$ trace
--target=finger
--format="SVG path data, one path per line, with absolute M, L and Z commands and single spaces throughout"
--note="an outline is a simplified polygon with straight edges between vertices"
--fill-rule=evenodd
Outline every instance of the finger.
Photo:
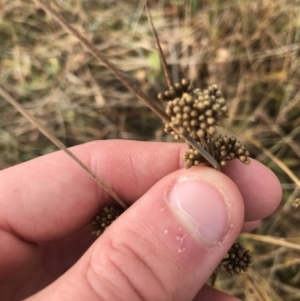
M 230 161 L 222 170 L 234 181 L 239 188 L 245 202 L 245 221 L 253 221 L 265 218 L 273 212 L 278 206 L 282 197 L 282 190 L 281 185 L 278 179 L 272 171 L 268 169 L 258 161 L 251 159 L 251 162 L 249 166 L 242 164 L 237 160 Z
M 4 170 L 0 172 L 0 206 L 4 209 L 0 211 L 0 227 L 8 231 L 16 233 L 26 241 L 49 241 L 66 237 L 82 228 L 89 223 L 98 210 L 111 200 L 105 191 L 99 186 L 76 164 L 62 152 L 56 152 Z M 179 167 L 180 148 L 179 144 L 155 143 L 143 143 L 132 141 L 97 141 L 72 148 L 72 152 L 77 156 L 126 202 L 130 204 L 135 201 L 156 182 L 161 178 Z
M 93 180 L 62 152 L 56 152 L 2 171 L 0 173 L 0 206 L 4 209 L 0 211 L 0 227 L 17 234 L 24 239 L 30 241 L 46 241 L 63 238 L 77 231 L 89 223 L 97 211 L 111 200 L 105 192 Z M 72 148 L 73 152 L 124 200 L 130 204 L 134 202 L 156 182 L 169 173 L 181 167 L 182 163 L 182 153 L 186 147 L 182 144 L 158 143 L 150 143 L 130 141 L 97 141 Z M 233 163 L 232 170 L 226 168 L 225 172 L 238 182 L 238 186 L 242 193 L 247 210 L 246 215 L 258 220 L 263 215 L 270 214 L 276 207 L 281 196 L 278 181 L 271 171 L 254 160 L 248 167 L 239 162 Z M 266 188 L 260 181 L 254 180 L 253 189 L 248 190 L 250 175 L 255 174 L 256 167 L 266 183 Z M 269 191 L 273 191 L 270 197 L 262 192 L 265 188 Z
M 62 274 L 78 261 L 95 239 L 95 235 L 91 235 L 90 225 L 72 236 L 63 240 L 39 245 L 27 242 L 20 239 L 11 233 L 0 231 L 0 296 L 0 300 L 22 300 L 26 297 L 33 294 L 55 280 Z
M 195 298 L 194 297 L 193 301 L 235 301 L 241 301 L 241 300 L 235 297 L 229 295 L 223 292 L 217 290 L 207 285 L 205 285 L 199 292 Z
M 204 166 L 187 170 L 180 170 L 168 175 L 157 183 L 105 231 L 78 262 L 66 273 L 50 286 L 28 300 L 48 300 L 55 296 L 55 300 L 59 301 L 68 296 L 68 300 L 167 300 L 192 300 L 207 280 L 233 243 L 241 230 L 244 213 L 243 200 L 237 187 L 227 176 L 208 167 Z
M 254 230 L 260 223 L 262 221 L 258 220 L 257 221 L 245 222 L 244 221 L 243 226 L 241 232 L 250 232 Z
M 21 280 L 28 276 L 28 271 L 34 270 L 35 266 L 35 260 L 34 255 L 36 256 L 35 250 L 37 249 L 35 245 L 18 240 L 15 236 L 10 233 L 0 230 L 0 249 L 1 253 L 0 260 L 0 296 L 6 300 L 5 297 L 9 293 L 8 289 L 16 284 L 17 287 Z

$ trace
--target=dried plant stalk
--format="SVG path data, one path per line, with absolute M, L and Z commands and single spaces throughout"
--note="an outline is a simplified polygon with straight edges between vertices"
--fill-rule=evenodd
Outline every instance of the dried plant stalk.
M 243 233 L 241 236 L 241 237 L 266 243 L 284 247 L 287 248 L 298 250 L 300 250 L 300 245 L 292 242 L 287 241 L 285 238 L 271 236 L 265 235 L 261 235 L 250 233 Z
M 154 26 L 151 15 L 148 5 L 148 1 L 145 1 L 145 7 L 148 19 L 150 23 L 152 30 L 153 33 L 155 37 L 158 50 L 160 58 L 163 68 L 166 79 L 167 82 L 169 87 L 173 86 L 173 82 L 170 74 L 168 70 L 166 61 L 164 56 L 162 50 L 159 40 L 158 35 Z

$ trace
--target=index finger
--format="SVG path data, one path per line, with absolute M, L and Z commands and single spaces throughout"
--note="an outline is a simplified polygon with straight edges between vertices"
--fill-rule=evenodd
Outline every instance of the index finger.
M 99 208 L 112 201 L 109 195 L 99 186 L 78 166 L 62 152 L 55 152 L 5 170 L 0 172 L 0 206 L 4 209 L 0 213 L 0 227 L 16 233 L 24 239 L 31 241 L 41 241 L 57 239 L 70 235 L 89 223 Z M 120 140 L 107 140 L 105 141 L 97 141 L 73 147 L 72 151 L 78 157 L 129 205 L 135 201 L 160 179 L 166 175 L 182 167 L 181 155 L 186 148 L 185 144 L 128 141 Z M 240 162 L 235 162 L 229 172 L 232 179 L 237 182 L 245 202 L 245 208 L 249 202 L 249 213 L 252 219 L 259 219 L 270 213 L 276 208 L 280 194 L 280 186 L 277 179 L 273 173 L 261 164 L 253 160 L 249 166 L 242 167 L 243 172 L 234 173 L 234 170 L 241 171 Z M 249 191 L 245 182 L 239 178 L 247 179 L 251 175 L 255 175 L 254 169 L 259 177 L 250 184 L 254 188 Z M 273 192 L 271 198 L 261 192 L 266 189 Z M 264 178 L 264 183 L 260 182 L 260 177 Z
M 80 229 L 89 222 L 99 209 L 112 200 L 108 194 L 84 171 L 63 152 L 59 151 L 9 168 L 0 172 L 0 227 L 18 234 L 24 239 L 31 241 L 40 241 L 63 237 Z M 184 146 L 179 144 L 159 143 L 145 143 L 133 141 L 117 140 L 108 140 L 91 142 L 71 148 L 73 153 L 113 190 L 117 193 L 122 200 L 130 205 L 162 177 L 180 167 L 179 153 Z

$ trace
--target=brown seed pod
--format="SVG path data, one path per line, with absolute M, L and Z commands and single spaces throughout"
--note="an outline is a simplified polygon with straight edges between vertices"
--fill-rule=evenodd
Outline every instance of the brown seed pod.
M 98 236 L 100 236 L 111 223 L 117 219 L 124 211 L 124 209 L 111 206 L 112 207 L 104 207 L 102 211 L 96 216 L 92 223 L 93 228 L 93 232 L 92 233 Z
M 222 260 L 223 267 L 224 267 L 227 272 L 233 276 L 233 275 L 238 274 L 242 271 L 246 271 L 253 261 L 251 256 L 250 251 L 245 249 L 240 242 L 235 242 L 228 252 L 228 257 Z

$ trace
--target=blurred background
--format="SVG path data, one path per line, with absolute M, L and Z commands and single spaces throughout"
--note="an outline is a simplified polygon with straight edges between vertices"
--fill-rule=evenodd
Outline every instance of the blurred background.
M 300 300 L 300 207 L 296 208 L 291 205 L 300 194 L 300 0 L 266 0 L 254 1 L 246 0 L 168 1 L 149 1 L 153 18 L 174 82 L 184 77 L 191 79 L 195 86 L 203 88 L 216 82 L 229 103 L 230 117 L 221 125 L 239 137 L 250 151 L 252 156 L 271 168 L 280 179 L 283 189 L 283 200 L 278 210 L 261 224 L 254 234 L 240 236 L 244 245 L 253 252 L 254 262 L 248 273 L 233 277 L 220 273 L 216 286 L 245 300 Z M 0 86 L 13 96 L 33 115 L 67 146 L 71 146 L 98 139 L 124 139 L 154 141 L 173 141 L 163 131 L 163 123 L 100 63 L 93 58 L 79 43 L 76 39 L 68 34 L 48 15 L 30 0 L 0 0 Z M 96 1 L 92 0 L 56 0 L 55 10 L 60 12 L 68 22 L 78 30 L 110 60 L 122 70 L 154 101 L 158 103 L 156 95 L 167 88 L 153 36 L 141 0 Z M 55 151 L 56 147 L 10 105 L 0 98 L 0 169 L 5 168 L 47 153 Z

